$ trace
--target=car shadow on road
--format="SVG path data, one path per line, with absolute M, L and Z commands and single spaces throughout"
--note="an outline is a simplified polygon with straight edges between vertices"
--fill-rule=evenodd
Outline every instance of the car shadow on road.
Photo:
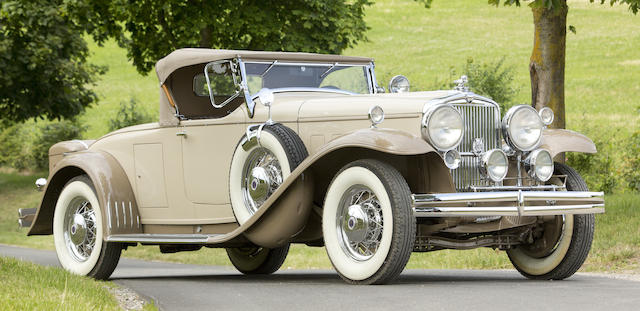
M 321 272 L 304 272 L 284 271 L 286 272 L 277 273 L 270 275 L 244 275 L 232 273 L 188 274 L 129 276 L 117 276 L 110 279 L 113 280 L 159 280 L 176 281 L 180 280 L 189 281 L 202 281 L 240 283 L 248 282 L 255 283 L 300 283 L 331 284 L 347 284 L 334 272 L 323 271 Z M 429 273 L 428 271 L 410 271 L 402 274 L 392 283 L 397 284 L 423 284 L 436 283 L 440 284 L 453 283 L 484 283 L 488 282 L 507 283 L 534 282 L 542 282 L 547 283 L 547 281 L 534 281 L 528 280 L 516 273 L 488 271 L 466 273 L 457 271 L 453 274 L 446 272 Z

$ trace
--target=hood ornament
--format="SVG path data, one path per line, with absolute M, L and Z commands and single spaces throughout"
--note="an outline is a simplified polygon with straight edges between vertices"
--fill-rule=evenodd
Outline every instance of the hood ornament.
M 469 92 L 469 88 L 467 85 L 468 81 L 468 77 L 466 75 L 462 75 L 460 78 L 460 79 L 454 81 L 455 85 L 454 90 L 460 91 L 463 92 Z

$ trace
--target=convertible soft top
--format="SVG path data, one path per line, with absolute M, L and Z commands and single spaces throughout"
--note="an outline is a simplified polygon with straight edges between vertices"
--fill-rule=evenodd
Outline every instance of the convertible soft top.
M 208 49 L 200 48 L 185 48 L 174 51 L 156 63 L 156 71 L 161 84 L 176 70 L 183 67 L 219 60 L 230 59 L 239 56 L 243 59 L 252 60 L 267 60 L 290 61 L 306 61 L 352 63 L 368 63 L 373 61 L 372 58 L 323 54 L 292 52 L 274 52 L 256 51 L 234 50 Z

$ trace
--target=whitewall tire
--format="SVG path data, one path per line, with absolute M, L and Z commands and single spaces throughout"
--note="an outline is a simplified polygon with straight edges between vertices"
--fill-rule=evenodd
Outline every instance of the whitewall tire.
M 388 164 L 375 160 L 358 160 L 347 165 L 335 176 L 328 189 L 324 204 L 322 221 L 323 235 L 327 253 L 335 269 L 344 280 L 353 284 L 383 284 L 391 281 L 402 272 L 411 254 L 415 237 L 416 224 L 411 209 L 410 197 L 411 193 L 405 180 L 397 170 Z
M 104 236 L 103 227 L 102 211 L 91 181 L 85 174 L 72 179 L 65 185 L 58 198 L 54 212 L 53 227 L 54 242 L 57 256 L 63 268 L 75 274 L 88 276 L 100 279 L 108 279 L 118 263 L 122 248 L 119 243 L 108 243 L 103 241 Z
M 250 142 L 243 146 L 244 139 L 237 146 L 231 162 L 229 185 L 231 205 L 238 223 L 242 224 L 248 220 L 291 173 L 308 155 L 307 151 L 301 140 L 294 131 L 280 124 L 275 124 L 264 127 L 260 134 L 259 141 Z
M 507 251 L 509 258 L 516 269 L 524 276 L 531 279 L 552 280 L 560 280 L 570 277 L 583 265 L 591 248 L 594 234 L 595 218 L 593 214 L 585 214 L 583 215 L 571 215 L 557 216 L 553 219 L 544 223 L 544 229 L 540 235 L 534 238 L 534 243 L 523 245 Z M 554 175 L 565 175 L 567 191 L 588 191 L 588 187 L 582 178 L 573 168 L 561 163 L 555 163 L 555 170 Z

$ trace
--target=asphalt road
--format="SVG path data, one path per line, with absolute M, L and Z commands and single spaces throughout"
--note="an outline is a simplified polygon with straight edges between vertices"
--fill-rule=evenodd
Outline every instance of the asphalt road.
M 566 281 L 532 281 L 524 279 L 516 271 L 446 270 L 406 270 L 395 284 L 382 286 L 347 286 L 332 270 L 285 270 L 269 276 L 245 276 L 228 267 L 190 265 L 122 259 L 112 276 L 112 280 L 154 301 L 161 310 L 373 310 L 569 310 L 640 310 L 640 282 L 583 274 L 578 274 Z M 10 256 L 44 265 L 59 266 L 54 252 L 0 245 L 0 256 Z

